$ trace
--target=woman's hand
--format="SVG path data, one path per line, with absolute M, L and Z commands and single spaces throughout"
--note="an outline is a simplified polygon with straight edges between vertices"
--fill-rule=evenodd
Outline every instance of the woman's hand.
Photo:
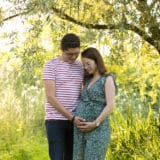
M 74 120 L 73 121 L 74 125 L 78 127 L 80 125 L 81 125 L 82 122 L 86 122 L 84 121 L 86 120 L 78 116 L 75 116 Z
M 96 127 L 96 123 L 94 122 L 80 122 L 82 123 L 78 123 L 80 124 L 76 126 L 83 132 L 89 132 L 95 129 Z

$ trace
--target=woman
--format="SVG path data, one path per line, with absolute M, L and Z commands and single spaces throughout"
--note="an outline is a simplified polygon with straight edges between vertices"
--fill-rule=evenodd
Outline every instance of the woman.
M 106 153 L 110 138 L 110 128 L 108 116 L 112 110 L 114 105 L 115 87 L 114 78 L 110 75 L 107 76 L 103 60 L 98 50 L 94 48 L 88 48 L 81 53 L 82 58 L 82 62 L 84 66 L 85 71 L 84 78 L 84 82 L 85 84 L 83 88 L 81 96 L 81 100 L 75 114 L 77 116 L 79 116 L 85 119 L 85 122 L 81 122 L 75 127 L 74 134 L 74 147 L 73 160 L 105 160 Z

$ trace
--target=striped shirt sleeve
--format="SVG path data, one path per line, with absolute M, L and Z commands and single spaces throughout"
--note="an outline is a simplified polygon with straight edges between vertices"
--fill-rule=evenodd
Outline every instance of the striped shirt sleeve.
M 43 71 L 42 78 L 44 80 L 55 80 L 55 65 L 51 62 L 53 61 L 49 61 L 45 63 Z

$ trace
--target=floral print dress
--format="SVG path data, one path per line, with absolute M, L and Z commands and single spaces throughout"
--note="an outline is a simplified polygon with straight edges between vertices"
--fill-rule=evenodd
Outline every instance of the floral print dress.
M 80 131 L 78 128 L 74 127 L 74 145 L 73 156 L 73 160 L 105 160 L 106 153 L 110 138 L 110 131 L 109 118 L 107 117 L 100 125 L 100 126 L 93 130 L 89 132 L 85 133 Z M 92 122 L 93 121 L 97 118 L 102 111 L 106 105 L 105 90 L 105 86 L 106 76 L 102 76 L 89 88 L 87 88 L 89 84 L 90 80 L 87 81 L 82 91 L 81 98 L 79 105 L 76 111 L 76 115 L 81 117 L 88 121 Z

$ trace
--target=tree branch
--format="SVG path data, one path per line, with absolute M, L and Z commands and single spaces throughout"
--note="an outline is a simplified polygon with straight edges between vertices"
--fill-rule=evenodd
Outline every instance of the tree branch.
M 17 13 L 17 14 L 10 16 L 6 18 L 2 19 L 2 21 L 0 21 L 0 23 L 1 23 L 14 18 L 20 16 L 24 15 L 29 13 L 31 11 L 27 11 L 25 12 Z
M 119 29 L 123 26 L 126 30 L 130 30 L 136 33 L 140 36 L 146 41 L 154 47 L 159 53 L 160 55 L 160 48 L 158 43 L 156 43 L 154 39 L 148 35 L 147 34 L 146 32 L 140 29 L 136 26 L 132 24 L 129 24 L 125 22 L 124 24 L 124 22 L 120 24 L 111 25 L 111 24 L 106 25 L 102 25 L 98 24 L 87 23 L 77 20 L 70 16 L 65 13 L 64 13 L 59 9 L 58 9 L 53 6 L 52 7 L 53 11 L 62 19 L 66 20 L 81 26 L 88 28 L 97 29 L 97 30 L 104 29 L 111 29 L 109 30 L 115 29 Z
M 62 19 L 69 21 L 73 23 L 87 28 L 91 28 L 99 30 L 104 29 L 114 30 L 115 29 L 119 29 L 123 26 L 125 30 L 130 30 L 136 33 L 140 36 L 146 41 L 154 47 L 158 52 L 160 55 L 160 44 L 159 42 L 155 40 L 153 36 L 149 36 L 147 33 L 136 26 L 132 24 L 129 24 L 125 22 L 123 22 L 119 24 L 112 24 L 104 25 L 106 24 L 99 25 L 101 24 L 96 24 L 88 23 L 77 20 L 63 12 L 62 11 L 61 9 L 57 9 L 56 7 L 52 6 L 52 10 Z M 20 16 L 27 14 L 31 11 L 32 11 L 33 7 L 32 9 L 22 12 L 16 14 L 3 19 L 0 23 L 1 25 L 1 23 L 14 18 Z
M 25 15 L 32 11 L 33 9 L 34 11 L 34 7 L 37 5 L 35 5 L 29 9 L 25 8 L 23 11 L 23 12 L 18 13 L 3 19 L 0 21 L 0 24 L 11 19 L 15 18 L 19 16 Z

